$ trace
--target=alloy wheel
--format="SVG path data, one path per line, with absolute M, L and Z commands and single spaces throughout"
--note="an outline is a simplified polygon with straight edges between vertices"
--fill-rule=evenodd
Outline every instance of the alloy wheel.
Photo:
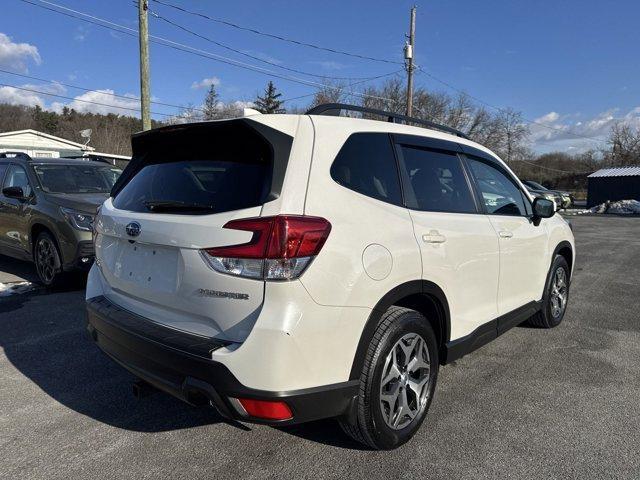
M 36 264 L 38 272 L 43 282 L 48 285 L 52 283 L 56 273 L 57 265 L 57 255 L 54 244 L 47 238 L 40 238 L 37 244 L 36 253 Z
M 567 277 L 565 269 L 562 267 L 558 267 L 554 273 L 551 288 L 550 300 L 551 306 L 551 313 L 554 319 L 560 318 L 566 308 L 568 291 L 567 284 Z
M 383 418 L 388 426 L 395 430 L 399 430 L 409 425 L 414 419 L 418 418 L 425 407 L 429 396 L 430 360 L 426 341 L 417 333 L 408 333 L 398 340 L 390 351 L 385 360 L 380 387 L 380 406 Z

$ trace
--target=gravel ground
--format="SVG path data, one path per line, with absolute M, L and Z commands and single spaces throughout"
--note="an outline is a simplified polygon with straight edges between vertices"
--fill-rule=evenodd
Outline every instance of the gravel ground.
M 437 392 L 426 422 L 412 442 L 393 452 L 375 452 L 364 450 L 344 436 L 333 420 L 283 429 L 249 425 L 244 429 L 224 423 L 212 410 L 192 408 L 161 393 L 136 401 L 131 394 L 131 376 L 109 360 L 85 337 L 83 295 L 80 285 L 65 291 L 39 291 L 0 299 L 0 478 L 191 478 L 411 478 L 640 478 L 640 309 L 638 300 L 640 271 L 640 218 L 573 217 L 578 247 L 578 257 L 569 307 L 563 325 L 550 331 L 519 326 L 478 351 L 441 370 Z M 8 270 L 23 268 L 3 258 L 0 268 Z

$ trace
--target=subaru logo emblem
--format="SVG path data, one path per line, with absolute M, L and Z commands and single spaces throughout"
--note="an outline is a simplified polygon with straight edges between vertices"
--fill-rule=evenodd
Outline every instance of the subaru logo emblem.
M 125 228 L 127 234 L 132 237 L 136 237 L 140 234 L 141 230 L 141 225 L 137 222 L 132 222 L 128 224 L 127 224 Z

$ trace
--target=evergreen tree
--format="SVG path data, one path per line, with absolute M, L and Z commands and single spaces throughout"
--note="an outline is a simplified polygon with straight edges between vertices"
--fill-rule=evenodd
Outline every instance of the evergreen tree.
M 203 109 L 204 111 L 203 116 L 205 120 L 211 120 L 215 119 L 219 117 L 219 110 L 218 105 L 219 101 L 218 94 L 215 89 L 215 85 L 212 84 L 209 89 L 206 97 L 204 103 Z
M 269 82 L 265 90 L 264 96 L 258 96 L 255 102 L 254 102 L 257 110 L 264 114 L 270 114 L 274 113 L 279 114 L 285 113 L 286 110 L 281 106 L 283 102 L 279 100 L 282 94 L 278 93 L 272 81 Z

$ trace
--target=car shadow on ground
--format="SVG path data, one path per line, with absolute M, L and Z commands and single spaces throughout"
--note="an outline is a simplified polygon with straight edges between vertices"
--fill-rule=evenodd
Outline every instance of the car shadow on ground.
M 249 432 L 254 426 L 227 421 L 212 408 L 191 406 L 162 392 L 151 390 L 151 394 L 139 399 L 134 397 L 132 388 L 135 377 L 105 355 L 90 339 L 86 332 L 85 321 L 84 289 L 86 284 L 86 274 L 79 273 L 65 276 L 65 283 L 52 289 L 37 285 L 32 291 L 0 298 L 0 344 L 7 358 L 16 369 L 57 402 L 87 417 L 118 428 L 142 432 L 163 432 L 225 422 Z M 335 420 L 329 419 L 307 424 L 276 428 L 283 433 L 339 448 L 358 449 L 364 448 L 344 434 Z M 0 256 L 0 274 L 3 280 L 38 282 L 34 264 Z
M 371 449 L 359 443 L 352 439 L 344 433 L 338 423 L 337 419 L 326 419 L 298 425 L 282 427 L 273 427 L 278 430 L 290 435 L 314 442 L 334 447 L 352 450 L 361 450 L 363 451 Z
M 51 398 L 68 408 L 97 421 L 117 428 L 146 433 L 170 431 L 220 423 L 226 423 L 245 431 L 253 430 L 253 425 L 227 421 L 212 408 L 191 406 L 162 392 L 155 391 L 139 400 L 132 395 L 135 377 L 103 353 L 90 339 L 85 329 L 84 296 L 82 279 L 62 289 L 55 290 L 43 289 L 0 299 L 0 346 L 13 366 Z M 335 420 L 324 420 L 307 424 L 276 428 L 281 432 L 308 440 L 341 448 L 358 449 L 363 447 L 346 437 Z M 42 395 L 39 390 L 33 397 L 16 399 L 15 408 L 20 408 L 29 403 L 42 402 Z M 21 391 L 25 391 L 25 387 L 17 387 Z
M 21 281 L 37 282 L 38 278 L 35 266 L 33 263 L 25 261 L 14 259 L 8 256 L 0 255 L 0 283 L 20 282 Z
M 114 427 L 143 432 L 155 432 L 182 429 L 223 421 L 214 409 L 193 407 L 168 395 L 158 392 L 140 399 L 134 398 L 132 386 L 135 378 L 100 351 L 85 332 L 84 285 L 82 278 L 75 278 L 64 287 L 53 290 L 43 288 L 27 293 L 0 298 L 0 346 L 9 362 L 25 377 L 37 385 L 42 391 L 61 404 L 81 414 Z M 39 390 L 30 398 L 16 399 L 14 407 L 18 409 L 26 403 L 43 401 Z M 19 391 L 24 391 L 24 387 L 16 387 Z

